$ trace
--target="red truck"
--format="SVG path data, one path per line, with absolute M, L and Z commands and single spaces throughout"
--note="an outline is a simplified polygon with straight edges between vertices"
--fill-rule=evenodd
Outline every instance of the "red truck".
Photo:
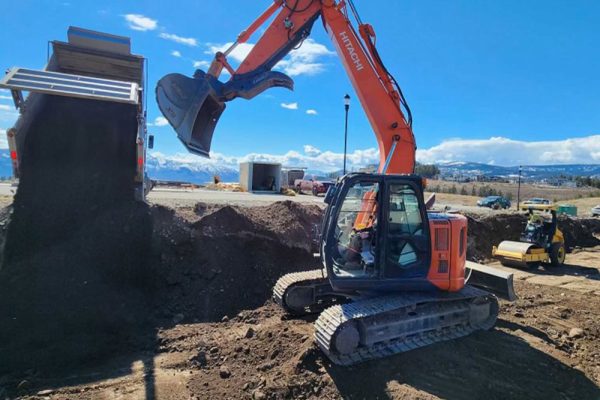
M 315 196 L 327 193 L 328 187 L 335 185 L 335 182 L 330 178 L 314 175 L 308 175 L 301 179 L 296 179 L 294 183 L 295 190 L 299 193 L 306 191 L 311 192 Z

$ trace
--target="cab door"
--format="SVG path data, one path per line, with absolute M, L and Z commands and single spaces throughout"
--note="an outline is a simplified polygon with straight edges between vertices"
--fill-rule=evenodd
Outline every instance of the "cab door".
M 405 281 L 412 285 L 417 281 L 425 281 L 429 270 L 431 258 L 431 245 L 427 215 L 423 199 L 422 187 L 411 180 L 390 179 L 386 181 L 385 200 L 383 212 L 385 216 L 381 247 L 383 252 L 382 259 L 383 279 L 401 283 Z

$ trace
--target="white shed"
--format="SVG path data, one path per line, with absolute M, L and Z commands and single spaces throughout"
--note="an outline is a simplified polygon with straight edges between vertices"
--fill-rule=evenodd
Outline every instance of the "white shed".
M 281 189 L 281 164 L 277 163 L 262 162 L 258 162 L 245 162 L 240 164 L 240 171 L 239 175 L 241 188 L 246 191 L 251 192 L 279 193 Z

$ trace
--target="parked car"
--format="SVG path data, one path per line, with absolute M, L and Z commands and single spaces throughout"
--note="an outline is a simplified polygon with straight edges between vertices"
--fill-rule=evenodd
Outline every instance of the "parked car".
M 295 188 L 297 192 L 301 193 L 306 191 L 311 193 L 315 196 L 326 193 L 330 186 L 332 186 L 336 183 L 330 178 L 313 175 L 309 175 L 301 179 L 295 180 Z
M 527 205 L 534 204 L 532 205 L 541 204 L 551 204 L 550 200 L 542 198 L 532 198 L 528 200 L 527 200 L 522 203 L 523 205 Z
M 507 199 L 503 197 L 499 196 L 489 196 L 484 198 L 477 201 L 477 205 L 481 207 L 486 207 L 494 209 L 507 209 L 511 207 L 511 202 Z
M 591 213 L 593 217 L 600 217 L 600 205 L 597 205 L 591 209 Z

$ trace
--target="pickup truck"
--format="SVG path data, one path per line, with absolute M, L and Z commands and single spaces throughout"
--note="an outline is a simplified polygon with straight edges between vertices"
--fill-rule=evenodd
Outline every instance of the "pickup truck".
M 311 192 L 314 196 L 318 196 L 320 194 L 325 194 L 330 186 L 332 186 L 336 183 L 330 178 L 314 175 L 309 175 L 301 179 L 296 179 L 294 183 L 294 188 L 298 193 L 307 192 Z

